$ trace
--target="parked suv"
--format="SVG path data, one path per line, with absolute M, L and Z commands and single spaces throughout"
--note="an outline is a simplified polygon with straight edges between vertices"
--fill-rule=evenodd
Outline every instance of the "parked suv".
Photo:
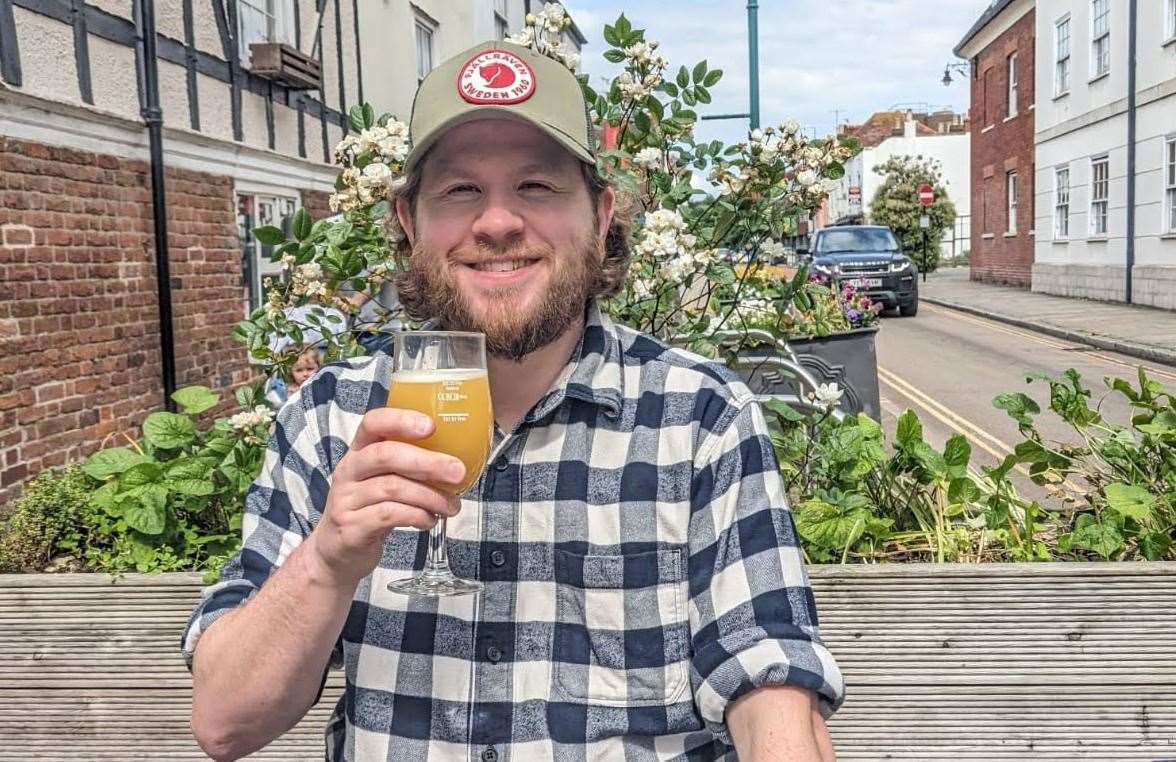
M 820 229 L 814 234 L 811 250 L 811 265 L 813 270 L 839 283 L 848 283 L 888 309 L 897 308 L 902 316 L 915 316 L 918 310 L 917 267 L 911 259 L 903 254 L 899 243 L 889 228 L 884 226 L 848 225 Z

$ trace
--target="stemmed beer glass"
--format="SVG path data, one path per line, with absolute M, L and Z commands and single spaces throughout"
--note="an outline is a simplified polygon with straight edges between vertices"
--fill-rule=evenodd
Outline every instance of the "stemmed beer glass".
M 387 403 L 389 407 L 413 410 L 429 416 L 436 423 L 433 435 L 413 443 L 423 448 L 453 456 L 461 460 L 467 469 L 461 484 L 432 484 L 437 489 L 461 495 L 477 483 L 486 465 L 492 443 L 493 417 L 485 356 L 484 335 L 477 333 L 438 331 L 408 331 L 395 334 L 394 367 Z M 446 550 L 446 520 L 442 517 L 430 531 L 428 553 L 423 570 L 412 577 L 390 583 L 388 589 L 402 594 L 432 596 L 452 596 L 478 592 L 482 587 L 481 583 L 456 577 L 451 571 Z

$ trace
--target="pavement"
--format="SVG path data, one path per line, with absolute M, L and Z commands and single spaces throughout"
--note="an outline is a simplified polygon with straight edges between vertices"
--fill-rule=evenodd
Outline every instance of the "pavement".
M 1144 360 L 1176 366 L 1176 312 L 1147 307 L 1041 294 L 1014 287 L 970 281 L 968 267 L 945 269 L 928 275 L 927 281 L 920 284 L 920 299 L 924 302 L 1050 335 L 1065 340 L 1084 344 Z

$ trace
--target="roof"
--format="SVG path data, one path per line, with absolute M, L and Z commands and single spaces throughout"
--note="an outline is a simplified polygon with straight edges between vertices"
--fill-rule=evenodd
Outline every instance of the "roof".
M 958 57 L 964 58 L 961 50 L 992 21 L 1016 0 L 992 0 L 989 6 L 955 47 L 952 52 Z

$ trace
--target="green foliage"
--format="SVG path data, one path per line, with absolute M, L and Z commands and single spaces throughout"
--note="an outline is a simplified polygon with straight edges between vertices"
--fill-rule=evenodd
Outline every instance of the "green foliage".
M 874 171 L 885 177 L 870 204 L 870 217 L 872 224 L 888 225 L 899 240 L 903 250 L 919 264 L 920 269 L 929 272 L 937 270 L 940 253 L 940 243 L 945 233 L 955 228 L 956 207 L 947 196 L 938 162 L 924 159 L 920 156 L 896 156 L 877 166 Z M 918 188 L 925 183 L 934 187 L 934 201 L 928 208 L 919 203 Z M 930 227 L 926 229 L 927 241 L 927 263 L 923 258 L 923 230 L 920 226 L 920 215 L 925 213 L 929 216 Z
M 59 541 L 75 531 L 80 519 L 85 513 L 91 494 L 99 484 L 76 465 L 65 468 L 45 470 L 24 486 L 21 496 L 14 502 L 12 513 L 0 528 L 0 573 L 36 572 L 44 569 L 53 557 Z

